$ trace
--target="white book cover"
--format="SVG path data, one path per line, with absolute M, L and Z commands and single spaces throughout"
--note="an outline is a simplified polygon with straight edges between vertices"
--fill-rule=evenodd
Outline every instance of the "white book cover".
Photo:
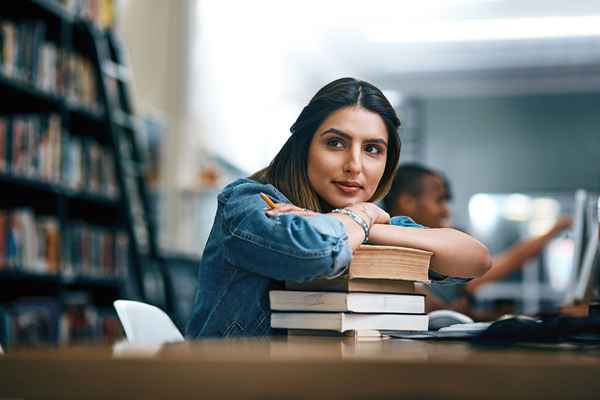
M 364 314 L 342 313 L 304 313 L 282 312 L 273 312 L 271 315 L 271 328 L 328 330 L 342 332 L 354 330 L 384 330 L 407 331 L 428 331 L 428 315 L 392 314 Z
M 284 290 L 274 290 L 269 293 L 271 309 L 277 311 L 310 311 L 341 312 L 370 313 L 396 313 L 421 314 L 425 312 L 425 296 L 418 294 L 392 294 L 351 292 L 353 293 L 337 292 L 288 291 Z

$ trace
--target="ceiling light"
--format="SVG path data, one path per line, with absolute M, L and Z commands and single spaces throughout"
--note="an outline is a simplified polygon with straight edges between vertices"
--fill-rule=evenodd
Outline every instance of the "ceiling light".
M 370 41 L 380 43 L 404 43 L 439 42 L 490 41 L 577 37 L 600 36 L 600 16 L 577 16 L 575 17 L 549 17 L 471 20 L 453 21 L 424 21 L 420 23 L 402 23 L 378 25 L 368 29 L 367 36 Z

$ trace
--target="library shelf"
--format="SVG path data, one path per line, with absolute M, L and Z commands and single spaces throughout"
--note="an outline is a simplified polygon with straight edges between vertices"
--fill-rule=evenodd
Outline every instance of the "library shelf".
M 44 13 L 49 17 L 54 18 L 61 20 L 68 21 L 72 21 L 72 17 L 66 12 L 62 6 L 55 1 L 41 0 L 29 0 L 23 3 L 29 3 L 29 6 L 33 9 L 37 9 L 39 12 Z
M 63 104 L 63 100 L 61 96 L 45 91 L 39 88 L 27 81 L 10 76 L 0 72 L 0 91 L 13 102 L 16 101 L 19 106 L 24 101 L 31 101 L 37 103 L 36 106 L 48 105 L 54 108 L 57 112 Z M 7 104 L 6 101 L 3 105 L 3 111 L 10 111 L 10 107 L 14 104 Z M 9 109 L 5 110 L 8 105 Z
M 116 298 L 130 298 L 160 305 L 173 317 L 175 313 L 172 284 L 158 247 L 142 170 L 142 161 L 137 142 L 137 132 L 139 128 L 129 93 L 131 78 L 122 46 L 110 28 L 100 27 L 99 23 L 82 19 L 87 13 L 76 15 L 58 1 L 44 0 L 21 0 L 0 3 L 2 33 L 9 32 L 8 39 L 3 36 L 0 45 L 3 54 L 7 43 L 15 49 L 26 43 L 35 55 L 29 60 L 1 58 L 0 63 L 0 95 L 4 100 L 0 108 L 0 139 L 2 161 L 0 173 L 0 225 L 5 235 L 14 234 L 13 218 L 19 218 L 40 241 L 55 240 L 57 231 L 61 240 L 52 244 L 57 247 L 58 261 L 67 259 L 69 235 L 85 232 L 101 242 L 107 237 L 120 247 L 120 263 L 115 262 L 114 269 L 120 271 L 118 276 L 99 276 L 65 275 L 70 269 L 61 263 L 56 274 L 36 272 L 25 260 L 11 261 L 16 267 L 0 266 L 0 323 L 3 309 L 24 297 L 48 296 L 64 306 L 63 295 L 67 292 L 81 292 L 88 295 L 90 306 L 109 307 Z M 166 296 L 163 304 L 159 304 L 146 296 L 145 281 L 148 265 L 158 265 Z M 44 123 L 60 123 L 60 136 L 55 134 L 46 149 L 36 144 L 50 137 L 50 129 L 39 129 L 40 122 L 32 120 L 30 129 L 27 118 L 38 119 Z M 100 179 L 89 179 L 86 164 L 91 162 L 93 151 L 95 166 L 100 165 Z M 60 148 L 59 163 L 49 156 L 56 148 Z M 0 263 L 6 256 L 7 247 L 0 246 Z M 13 132 L 15 120 L 22 124 L 18 133 Z M 75 165 L 76 173 L 68 176 L 70 165 Z M 50 73 L 39 66 L 48 67 L 48 51 L 50 55 Z M 54 64 L 52 55 L 63 60 Z M 53 177 L 51 181 L 42 179 L 41 175 Z M 114 180 L 103 180 L 110 175 Z M 91 188 L 94 192 L 78 188 Z M 66 157 L 71 164 L 64 164 Z
M 72 287 L 103 288 L 114 289 L 119 287 L 125 283 L 123 277 L 93 276 L 77 275 L 71 276 L 60 273 L 40 272 L 21 267 L 3 267 L 0 271 L 0 285 L 4 285 L 20 281 L 35 282 L 39 284 L 44 284 L 58 286 Z
M 35 191 L 44 194 L 52 196 L 63 196 L 69 199 L 94 205 L 100 206 L 106 208 L 116 208 L 120 206 L 117 200 L 100 193 L 94 193 L 86 191 L 79 191 L 70 189 L 58 183 L 50 182 L 30 177 L 0 172 L 0 186 L 10 190 L 16 190 L 23 189 Z
M 44 105 L 49 105 L 53 111 L 59 112 L 61 109 L 65 109 L 70 113 L 77 117 L 82 118 L 94 123 L 101 124 L 104 120 L 104 112 L 89 109 L 74 102 L 69 100 L 65 100 L 62 96 L 45 91 L 39 88 L 27 81 L 5 75 L 4 73 L 0 72 L 0 91 L 11 97 L 11 100 L 17 100 L 17 104 L 27 101 L 34 102 L 35 107 L 30 107 L 35 110 Z M 3 111 L 11 111 L 11 105 L 7 106 L 5 103 Z

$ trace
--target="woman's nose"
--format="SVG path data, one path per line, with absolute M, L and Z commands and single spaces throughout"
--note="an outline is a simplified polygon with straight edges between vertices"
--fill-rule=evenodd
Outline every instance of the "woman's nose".
M 344 167 L 344 172 L 349 173 L 355 175 L 361 172 L 362 166 L 360 155 L 360 151 L 352 150 L 348 154 Z

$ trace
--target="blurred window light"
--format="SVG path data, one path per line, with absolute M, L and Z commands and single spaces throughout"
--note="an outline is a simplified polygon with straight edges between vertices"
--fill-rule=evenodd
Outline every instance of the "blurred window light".
M 395 90 L 382 90 L 382 91 L 384 95 L 393 107 L 397 107 L 402 104 L 403 98 L 403 97 L 400 92 L 399 92 Z
M 545 234 L 547 232 L 551 229 L 556 220 L 552 218 L 545 218 L 543 219 L 533 219 L 527 223 L 527 229 L 527 233 L 526 233 L 528 237 L 533 237 Z
M 544 197 L 534 199 L 533 204 L 533 217 L 543 219 L 555 219 L 558 217 L 560 210 L 560 203 L 556 199 Z
M 493 229 L 498 219 L 498 206 L 493 197 L 487 194 L 483 194 L 479 193 L 471 197 L 468 208 L 469 210 L 469 215 L 475 230 L 484 232 L 488 232 Z
M 417 23 L 404 23 L 400 21 L 394 24 L 386 24 L 369 27 L 366 33 L 369 40 L 378 43 L 406 43 L 439 42 L 491 41 L 537 39 L 600 36 L 600 16 L 593 16 L 545 17 L 534 17 L 495 19 L 485 19 L 454 21 L 424 21 Z
M 559 216 L 560 210 L 560 205 L 557 200 L 550 198 L 537 198 L 533 200 L 532 207 L 532 216 L 527 228 L 527 234 L 530 236 L 536 236 L 544 234 L 549 231 L 556 222 Z
M 573 267 L 573 258 L 574 244 L 572 239 L 562 238 L 551 241 L 548 245 L 546 251 L 547 257 L 545 257 L 545 271 L 548 277 L 549 283 L 552 288 L 558 292 L 562 292 L 566 290 L 568 285 L 571 274 L 571 270 Z
M 502 212 L 503 217 L 509 220 L 514 221 L 527 221 L 531 217 L 532 211 L 532 201 L 530 197 L 522 194 L 510 194 L 506 200 L 503 207 Z

